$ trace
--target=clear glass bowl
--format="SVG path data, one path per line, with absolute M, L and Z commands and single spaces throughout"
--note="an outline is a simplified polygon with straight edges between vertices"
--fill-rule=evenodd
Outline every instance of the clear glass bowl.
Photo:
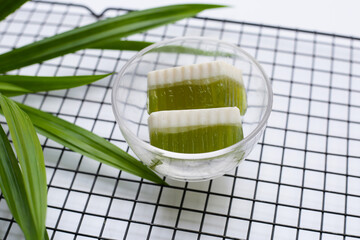
M 174 179 L 186 181 L 197 181 L 208 180 L 222 175 L 238 166 L 241 161 L 246 158 L 258 141 L 265 128 L 272 106 L 272 90 L 269 80 L 264 71 L 257 61 L 242 49 L 232 44 L 217 40 L 201 37 L 181 37 L 156 43 L 144 49 L 131 58 L 119 72 L 112 91 L 112 107 L 121 131 L 129 146 L 141 161 L 160 174 Z M 149 134 L 147 120 L 149 116 L 147 112 L 147 72 L 172 67 L 212 61 L 222 60 L 231 64 L 243 71 L 243 78 L 247 94 L 248 106 L 247 111 L 243 118 L 244 139 L 236 144 L 220 150 L 206 153 L 188 154 L 172 152 L 157 148 L 149 144 Z

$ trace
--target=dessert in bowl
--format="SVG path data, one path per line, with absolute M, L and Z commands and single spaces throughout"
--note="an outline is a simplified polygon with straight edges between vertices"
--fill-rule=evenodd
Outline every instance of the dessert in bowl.
M 200 37 L 182 37 L 156 43 L 140 51 L 127 62 L 117 75 L 112 92 L 112 106 L 118 124 L 123 135 L 129 146 L 141 161 L 159 174 L 178 180 L 189 181 L 198 181 L 211 179 L 222 175 L 238 166 L 248 155 L 257 143 L 265 128 L 272 106 L 272 91 L 270 82 L 264 71 L 257 61 L 242 49 L 232 44 L 217 40 Z

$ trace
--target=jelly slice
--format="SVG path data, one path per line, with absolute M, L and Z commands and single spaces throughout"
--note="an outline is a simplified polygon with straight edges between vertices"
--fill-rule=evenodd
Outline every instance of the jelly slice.
M 247 106 L 246 93 L 242 78 L 242 71 L 223 61 L 212 62 L 183 66 L 154 71 L 148 73 L 148 93 L 147 98 L 148 113 L 166 110 L 198 109 L 205 108 L 230 107 L 239 107 L 241 116 L 245 114 Z
M 219 108 L 188 110 L 179 110 L 155 112 L 151 114 L 148 120 L 150 136 L 150 144 L 156 147 L 173 152 L 186 153 L 201 153 L 214 151 L 225 148 L 234 144 L 243 139 L 243 133 L 239 109 L 236 107 L 228 107 L 224 108 Z

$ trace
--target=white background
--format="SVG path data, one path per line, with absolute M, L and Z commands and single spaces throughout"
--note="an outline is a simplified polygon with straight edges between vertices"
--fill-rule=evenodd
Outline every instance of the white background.
M 221 0 L 223 1 L 215 0 L 50 0 L 52 1 L 76 3 L 86 5 L 91 8 L 94 12 L 98 13 L 102 12 L 105 8 L 111 7 L 137 9 L 141 9 L 160 6 L 169 4 L 190 3 L 212 3 L 233 6 L 225 9 L 209 10 L 200 14 L 202 16 L 224 19 L 243 21 L 266 24 L 320 31 L 360 37 L 360 0 L 299 0 L 295 1 L 287 0 Z

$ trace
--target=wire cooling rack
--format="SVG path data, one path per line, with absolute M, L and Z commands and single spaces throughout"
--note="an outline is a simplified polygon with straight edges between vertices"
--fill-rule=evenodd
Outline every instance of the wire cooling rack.
M 358 239 L 360 235 L 360 39 L 293 29 L 201 18 L 192 18 L 130 37 L 136 40 L 157 41 L 183 35 L 204 36 L 221 39 L 239 45 L 260 61 L 272 81 L 274 93 L 274 107 L 268 126 L 260 142 L 249 157 L 235 170 L 215 180 L 197 183 L 187 183 L 168 180 L 170 187 L 160 186 L 107 166 L 73 152 L 50 140 L 40 136 L 46 161 L 48 184 L 48 212 L 46 225 L 51 239 L 188 239 L 343 239 Z M 19 101 L 52 113 L 92 131 L 128 151 L 128 147 L 115 122 L 110 103 L 110 95 L 113 78 L 109 77 L 90 85 L 67 90 L 33 94 L 14 98 Z M 96 21 L 94 14 L 86 7 L 42 2 L 29 2 L 0 24 L 0 53 L 42 38 Z M 84 50 L 12 72 L 13 74 L 42 75 L 64 75 L 99 74 L 117 71 L 135 53 L 126 51 L 94 50 Z M 23 239 L 22 233 L 7 208 L 5 200 L 0 196 L 0 239 Z M 101 18 L 127 13 L 126 9 L 107 9 Z

